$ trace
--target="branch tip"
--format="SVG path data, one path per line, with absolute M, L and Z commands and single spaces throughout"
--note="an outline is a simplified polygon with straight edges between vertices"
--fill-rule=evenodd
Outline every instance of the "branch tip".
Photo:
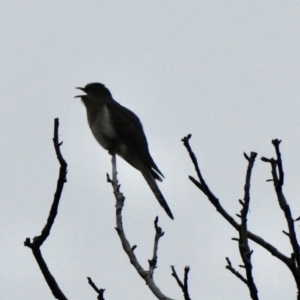
M 244 201 L 240 199 L 239 198 L 239 202 L 243 207 L 245 205 Z
M 192 134 L 189 134 L 180 140 L 183 142 L 186 143 L 188 143 L 188 142 L 192 136 Z
M 249 161 L 250 159 L 250 157 L 244 152 L 243 154 L 246 160 Z
M 280 145 L 281 141 L 282 140 L 277 139 L 273 139 L 272 142 L 272 144 L 276 147 Z

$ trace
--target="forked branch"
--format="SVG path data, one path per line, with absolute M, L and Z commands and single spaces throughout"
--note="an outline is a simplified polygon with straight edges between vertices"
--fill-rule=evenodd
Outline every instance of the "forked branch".
M 252 273 L 252 267 L 253 269 L 251 258 L 253 251 L 251 251 L 249 245 L 248 240 L 247 217 L 249 209 L 250 203 L 250 193 L 251 177 L 252 171 L 257 153 L 251 151 L 250 157 L 244 153 L 244 157 L 248 160 L 248 165 L 244 189 L 244 199 L 240 202 L 242 206 L 241 213 L 241 223 L 239 233 L 239 248 L 241 257 L 243 261 L 246 272 L 247 284 L 252 300 L 258 300 L 258 292 L 254 280 Z
M 272 142 L 275 148 L 278 160 L 262 158 L 262 160 L 271 163 L 272 169 L 272 174 L 275 188 L 280 206 L 284 212 L 288 223 L 289 232 L 288 233 L 294 252 L 291 258 L 282 253 L 275 247 L 259 236 L 249 231 L 244 225 L 240 225 L 223 207 L 220 203 L 218 198 L 212 192 L 205 181 L 201 172 L 195 155 L 192 150 L 189 141 L 191 137 L 190 134 L 182 139 L 182 141 L 187 150 L 194 165 L 198 179 L 198 180 L 191 176 L 189 178 L 206 196 L 216 209 L 237 231 L 241 232 L 241 227 L 244 226 L 244 232 L 246 229 L 246 236 L 253 241 L 262 247 L 285 264 L 291 272 L 297 285 L 299 294 L 300 288 L 300 276 L 299 272 L 300 258 L 299 244 L 298 244 L 294 228 L 294 221 L 291 215 L 291 212 L 289 207 L 282 192 L 282 187 L 284 180 L 284 175 L 279 147 L 280 141 L 274 139 Z M 251 251 L 248 253 L 248 258 L 251 254 Z M 245 200 L 240 202 L 244 205 Z M 245 159 L 250 159 L 247 155 Z M 277 172 L 277 166 L 278 168 L 278 175 Z
M 67 300 L 66 296 L 64 295 L 55 279 L 48 268 L 47 264 L 43 258 L 40 248 L 49 235 L 50 235 L 51 229 L 54 223 L 57 213 L 60 200 L 64 185 L 66 182 L 67 168 L 67 164 L 62 155 L 60 149 L 62 142 L 59 142 L 59 136 L 58 132 L 59 124 L 59 120 L 56 118 L 54 121 L 54 134 L 53 141 L 58 161 L 59 161 L 60 165 L 59 175 L 57 183 L 57 187 L 55 192 L 53 201 L 46 224 L 43 229 L 40 235 L 33 238 L 33 241 L 31 242 L 30 238 L 26 238 L 24 245 L 30 248 L 38 264 L 45 279 L 55 298 L 61 300 Z
M 87 276 L 88 282 L 98 295 L 97 298 L 99 300 L 105 300 L 104 297 L 104 295 L 105 289 L 99 289 L 96 285 L 89 276 L 88 278 Z
M 300 291 L 300 275 L 299 271 L 300 263 L 300 249 L 296 234 L 294 225 L 295 221 L 292 216 L 291 210 L 283 192 L 284 178 L 284 174 L 282 160 L 280 151 L 280 147 L 281 140 L 275 139 L 271 141 L 274 146 L 276 154 L 276 159 L 273 158 L 269 159 L 265 157 L 260 158 L 262 161 L 270 163 L 271 167 L 272 179 L 276 193 L 279 206 L 283 212 L 287 223 L 288 228 L 288 232 L 283 232 L 288 236 L 293 250 L 292 259 L 294 267 L 297 271 L 297 281 L 298 291 Z
M 190 269 L 189 265 L 184 268 L 184 278 L 183 282 L 182 282 L 177 274 L 174 266 L 171 266 L 172 272 L 171 274 L 175 279 L 177 283 L 180 287 L 183 293 L 184 297 L 185 300 L 191 300 L 190 295 L 189 297 L 188 284 L 188 276 Z
M 149 262 L 149 270 L 145 270 L 141 265 L 138 260 L 133 250 L 138 246 L 131 246 L 126 236 L 123 226 L 122 211 L 124 206 L 125 198 L 121 192 L 117 177 L 116 160 L 115 154 L 112 157 L 112 180 L 107 173 L 107 181 L 111 183 L 112 185 L 116 201 L 116 230 L 118 234 L 122 244 L 123 248 L 129 259 L 131 264 L 132 264 L 138 273 L 144 280 L 149 287 L 152 292 L 158 299 L 163 300 L 172 300 L 172 299 L 163 294 L 156 284 L 153 277 L 153 272 L 156 267 L 157 259 L 157 253 L 158 241 L 163 235 L 162 231 L 158 227 L 156 221 L 156 235 L 154 245 L 154 251 L 153 258 Z

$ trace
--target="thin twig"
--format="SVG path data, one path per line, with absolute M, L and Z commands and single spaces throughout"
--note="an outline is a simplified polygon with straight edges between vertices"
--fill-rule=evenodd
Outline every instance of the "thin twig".
M 105 289 L 98 289 L 98 288 L 89 276 L 88 278 L 87 276 L 88 282 L 96 292 L 98 295 L 97 299 L 100 300 L 105 300 L 104 297 L 104 293 Z
M 300 276 L 299 272 L 300 262 L 300 247 L 297 238 L 294 225 L 294 220 L 289 206 L 283 193 L 284 174 L 281 155 L 280 151 L 280 147 L 281 140 L 275 139 L 271 141 L 274 146 L 277 158 L 277 159 L 272 158 L 270 159 L 263 157 L 261 159 L 262 161 L 267 162 L 271 164 L 271 170 L 274 187 L 276 192 L 277 198 L 279 205 L 283 212 L 288 226 L 288 232 L 285 232 L 289 238 L 292 246 L 294 259 L 292 260 L 295 267 L 297 271 L 295 277 L 298 289 L 298 292 L 300 292 Z M 295 264 L 296 261 L 297 267 Z
M 230 260 L 228 257 L 226 257 L 227 265 L 224 267 L 230 271 L 238 278 L 247 285 L 248 285 L 247 279 L 242 276 L 244 275 L 241 275 L 238 271 L 233 268 Z
M 124 195 L 120 191 L 120 185 L 118 184 L 116 164 L 116 158 L 114 154 L 112 157 L 112 180 L 107 174 L 107 181 L 111 183 L 112 185 L 116 201 L 116 230 L 118 234 L 122 244 L 123 248 L 129 259 L 131 264 L 132 264 L 138 273 L 144 280 L 149 287 L 152 292 L 158 299 L 163 300 L 172 300 L 172 299 L 164 295 L 160 290 L 154 281 L 153 277 L 151 276 L 150 271 L 146 271 L 141 265 L 138 260 L 133 250 L 135 247 L 130 245 L 129 241 L 128 241 L 123 227 L 122 216 L 122 210 L 124 206 L 125 199 Z
M 181 288 L 184 295 L 184 299 L 187 300 L 191 300 L 191 299 L 189 295 L 188 286 L 188 274 L 190 270 L 190 268 L 191 267 L 187 266 L 184 268 L 184 282 L 181 281 L 177 274 L 174 266 L 171 266 L 172 272 L 171 274 L 175 279 L 180 288 Z
M 59 179 L 58 177 L 56 192 L 55 192 L 53 201 L 46 224 L 43 229 L 40 235 L 33 238 L 31 243 L 30 238 L 26 238 L 24 245 L 30 248 L 38 264 L 45 279 L 55 298 L 61 300 L 67 300 L 66 296 L 62 292 L 55 279 L 49 270 L 46 263 L 43 258 L 41 253 L 40 248 L 49 235 L 57 214 L 59 204 L 64 185 L 66 181 L 67 169 L 67 164 L 62 155 L 60 149 L 62 142 L 59 142 L 59 135 L 58 131 L 59 125 L 59 120 L 57 117 L 54 121 L 54 135 L 53 140 L 54 146 L 58 160 L 60 164 Z
M 153 253 L 152 259 L 148 261 L 149 263 L 149 272 L 151 277 L 153 277 L 155 268 L 157 267 L 157 263 L 158 257 L 157 255 L 158 251 L 158 246 L 159 240 L 164 234 L 161 227 L 158 226 L 158 217 L 156 217 L 154 222 L 155 232 L 154 244 Z
M 189 178 L 206 196 L 220 214 L 238 231 L 240 230 L 240 226 L 228 212 L 224 209 L 220 203 L 218 198 L 211 192 L 206 183 L 201 173 L 197 162 L 196 157 L 191 148 L 189 142 L 191 135 L 188 135 L 182 139 L 183 143 L 187 150 L 190 156 L 196 170 L 198 177 L 199 181 L 191 176 Z M 268 251 L 271 254 L 276 257 L 284 263 L 290 270 L 293 275 L 297 283 L 299 278 L 298 270 L 295 264 L 294 260 L 281 253 L 279 250 L 259 236 L 252 233 L 253 232 L 247 231 L 248 238 L 252 240 Z
M 249 289 L 250 293 L 252 299 L 258 300 L 258 291 L 255 284 L 252 274 L 252 268 L 251 256 L 252 252 L 250 249 L 248 241 L 247 217 L 249 209 L 250 201 L 250 189 L 251 177 L 252 171 L 257 153 L 251 151 L 250 157 L 244 153 L 245 158 L 248 160 L 248 165 L 244 189 L 244 196 L 243 203 L 240 215 L 241 215 L 241 223 L 239 233 L 239 248 L 240 252 L 246 271 L 247 285 Z

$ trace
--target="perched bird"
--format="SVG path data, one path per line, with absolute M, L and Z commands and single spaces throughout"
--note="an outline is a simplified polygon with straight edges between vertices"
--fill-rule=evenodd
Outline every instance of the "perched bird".
M 117 154 L 141 172 L 152 191 L 160 204 L 164 209 L 170 218 L 173 219 L 172 213 L 167 203 L 159 189 L 155 180 L 162 181 L 163 175 L 154 162 L 149 152 L 147 141 L 142 125 L 138 117 L 131 111 L 114 100 L 109 90 L 102 83 L 90 83 L 83 88 L 77 87 L 87 94 L 83 95 L 75 96 L 81 99 L 86 108 L 89 127 L 98 143 L 112 155 Z

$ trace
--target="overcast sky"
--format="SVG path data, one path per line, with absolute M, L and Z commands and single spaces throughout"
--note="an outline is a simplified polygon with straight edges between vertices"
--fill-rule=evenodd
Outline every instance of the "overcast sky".
M 55 190 L 59 167 L 52 144 L 54 118 L 59 117 L 62 152 L 69 165 L 68 179 L 54 227 L 42 250 L 49 267 L 68 299 L 96 299 L 96 294 L 86 282 L 89 275 L 99 287 L 106 289 L 105 299 L 155 299 L 133 268 L 123 250 L 115 230 L 114 198 L 111 187 L 106 181 L 106 173 L 111 171 L 110 156 L 95 141 L 87 125 L 85 109 L 79 99 L 73 97 L 79 93 L 74 88 L 92 82 L 102 82 L 110 89 L 114 98 L 139 116 L 144 126 L 152 156 L 166 178 L 160 187 L 176 219 L 171 221 L 157 202 L 140 173 L 118 158 L 119 179 L 125 196 L 124 225 L 130 242 L 138 246 L 135 252 L 145 268 L 151 257 L 154 233 L 153 220 L 157 214 L 165 234 L 160 243 L 155 279 L 162 292 L 175 299 L 183 299 L 181 292 L 171 274 L 170 265 L 174 265 L 180 275 L 187 264 L 191 267 L 189 285 L 192 299 L 250 299 L 247 287 L 224 268 L 228 256 L 235 267 L 241 264 L 237 243 L 230 239 L 238 235 L 188 179 L 188 175 L 194 175 L 194 169 L 180 140 L 187 134 L 193 133 L 191 143 L 208 184 L 227 210 L 233 215 L 239 212 L 247 163 L 242 153 L 259 152 L 253 173 L 249 229 L 264 238 L 289 257 L 291 250 L 287 237 L 281 232 L 288 229 L 277 202 L 271 183 L 265 181 L 270 178 L 270 166 L 260 161 L 261 156 L 274 157 L 271 139 L 282 139 L 281 147 L 285 173 L 284 191 L 296 218 L 300 215 L 299 189 L 300 171 L 299 103 L 300 93 L 300 1 L 79 1 L 1 1 L 1 60 L 1 106 L 0 113 L 2 125 L 1 144 L 1 233 L 0 260 L 1 266 L 0 299 L 54 299 L 29 249 L 23 246 L 24 239 L 39 234 L 45 223 Z M 250 242 L 253 253 L 254 275 L 261 299 L 296 299 L 296 287 L 290 272 L 279 261 L 264 250 Z

